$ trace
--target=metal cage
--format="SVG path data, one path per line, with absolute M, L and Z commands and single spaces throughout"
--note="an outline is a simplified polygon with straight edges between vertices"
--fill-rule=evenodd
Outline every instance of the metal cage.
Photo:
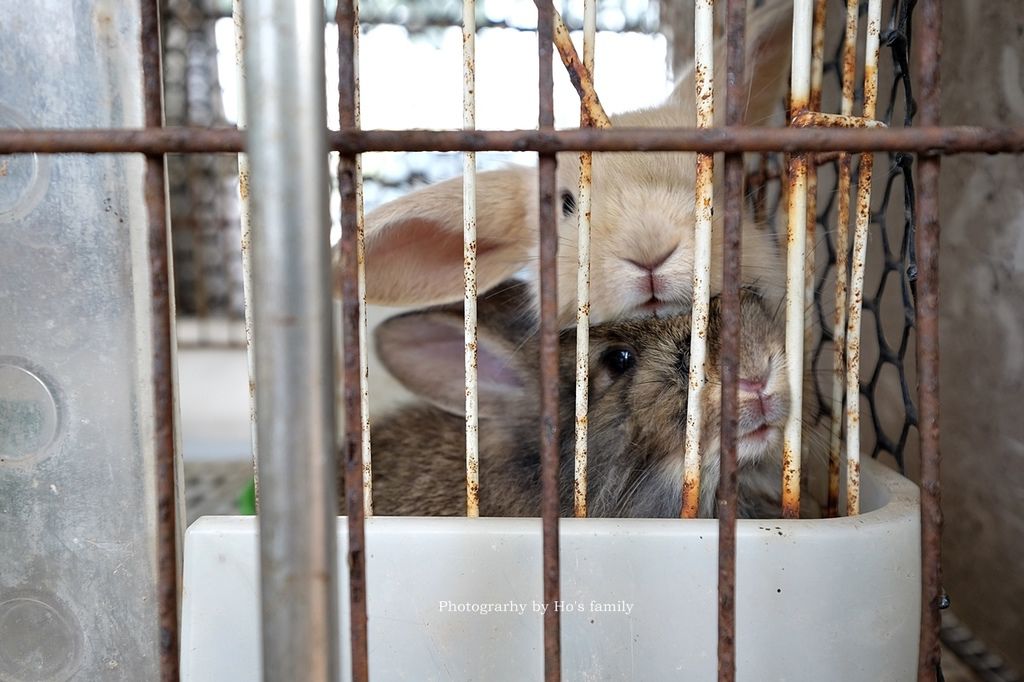
M 587 71 L 592 69 L 593 2 L 587 1 L 587 33 L 581 62 L 550 2 L 537 0 L 540 91 L 539 129 L 531 131 L 474 131 L 473 0 L 465 0 L 465 130 L 362 131 L 358 121 L 357 16 L 353 2 L 338 3 L 341 131 L 327 131 L 323 87 L 323 12 L 321 4 L 254 0 L 245 3 L 244 41 L 249 99 L 247 129 L 163 127 L 157 0 L 140 0 L 138 17 L 144 127 L 132 129 L 0 129 L 0 154 L 129 154 L 144 159 L 151 325 L 149 435 L 154 467 L 146 473 L 155 535 L 161 680 L 178 679 L 179 524 L 177 518 L 172 307 L 166 221 L 164 159 L 167 154 L 248 152 L 252 165 L 240 167 L 242 195 L 253 207 L 243 233 L 261 277 L 246 282 L 255 382 L 263 418 L 257 425 L 265 679 L 337 679 L 339 670 L 333 643 L 337 637 L 334 501 L 335 395 L 319 378 L 338 374 L 345 392 L 341 465 L 345 473 L 352 680 L 368 680 L 364 518 L 371 513 L 364 354 L 349 352 L 335 365 L 329 292 L 340 291 L 343 303 L 341 334 L 349 350 L 364 345 L 362 242 L 359 154 L 369 151 L 466 151 L 466 347 L 475 345 L 474 151 L 536 151 L 539 159 L 542 420 L 538 431 L 543 453 L 543 594 L 547 604 L 559 600 L 558 411 L 555 278 L 556 232 L 555 152 L 565 151 L 697 151 L 704 192 L 710 192 L 713 153 L 725 152 L 725 251 L 723 293 L 726 327 L 738 325 L 739 241 L 744 152 L 784 152 L 791 155 L 789 205 L 789 310 L 792 322 L 787 344 L 798 354 L 802 348 L 807 254 L 801 246 L 815 215 L 807 200 L 809 154 L 839 151 L 843 182 L 850 183 L 850 154 L 866 153 L 861 163 L 853 279 L 848 317 L 847 404 L 857 405 L 858 262 L 862 269 L 872 151 L 916 153 L 917 355 L 921 460 L 922 603 L 918 679 L 937 680 L 941 591 L 938 402 L 938 176 L 944 153 L 1024 153 L 1024 130 L 939 126 L 940 0 L 919 0 L 916 39 L 921 126 L 896 130 L 874 124 L 874 87 L 867 85 L 863 117 L 852 117 L 852 69 L 845 83 L 842 115 L 817 113 L 812 75 L 813 18 L 825 2 L 795 0 L 792 125 L 784 130 L 741 127 L 745 0 L 728 0 L 727 127 L 712 129 L 709 110 L 689 129 L 619 129 L 606 127 Z M 735 581 L 737 340 L 727 334 L 723 349 L 722 477 L 719 492 L 719 680 L 733 680 L 735 673 Z M 552 110 L 552 48 L 556 45 L 575 79 L 590 127 L 555 131 Z M 342 198 L 342 241 L 333 284 L 327 248 L 327 150 L 340 151 L 339 182 Z M 561 679 L 559 612 L 549 608 L 544 617 L 544 670 L 547 681 Z M 697 64 L 709 64 L 713 0 L 697 1 Z M 469 516 L 476 514 L 476 422 L 467 422 Z M 870 0 L 867 81 L 877 62 L 881 0 Z M 581 247 L 579 340 L 586 348 L 586 258 Z M 856 412 L 848 418 L 850 481 L 857 480 Z M 467 353 L 467 413 L 474 414 L 474 359 Z M 586 414 L 586 363 L 578 375 L 578 424 Z M 585 439 L 577 437 L 580 490 L 585 490 Z M 787 434 L 787 452 L 799 452 L 799 430 Z M 857 485 L 850 485 L 848 509 L 857 510 Z M 849 15 L 856 35 L 857 0 L 849 0 Z M 786 514 L 796 515 L 795 492 L 789 491 Z M 585 516 L 586 497 L 577 491 L 576 512 Z M 700 287 L 695 306 L 707 306 L 707 287 Z M 697 87 L 711 93 L 710 71 Z M 699 225 L 706 245 L 710 214 Z M 838 311 L 834 334 L 842 336 L 842 311 Z M 786 457 L 799 481 L 797 456 Z M 800 375 L 789 379 L 799 395 Z

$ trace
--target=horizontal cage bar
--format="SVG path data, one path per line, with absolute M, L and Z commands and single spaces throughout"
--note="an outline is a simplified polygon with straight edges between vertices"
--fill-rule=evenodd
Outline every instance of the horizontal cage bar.
M 742 126 L 729 126 L 713 129 L 681 128 L 637 128 L 507 131 L 413 130 L 328 131 L 328 149 L 346 154 L 381 151 L 513 151 L 550 153 L 572 151 L 786 152 L 838 152 L 897 151 L 937 154 L 976 153 L 1024 153 L 1024 127 L 1002 127 L 935 126 L 912 128 L 825 129 L 769 128 Z M 245 150 L 244 132 L 233 128 L 181 128 L 154 129 L 0 130 L 0 154 L 31 153 L 237 153 Z

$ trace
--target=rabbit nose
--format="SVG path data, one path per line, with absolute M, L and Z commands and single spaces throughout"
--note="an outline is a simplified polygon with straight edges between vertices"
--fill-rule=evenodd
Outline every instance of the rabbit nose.
M 658 256 L 645 258 L 639 260 L 624 258 L 624 261 L 644 272 L 636 282 L 637 289 L 644 295 L 656 299 L 663 295 L 668 284 L 666 277 L 657 274 L 657 270 L 667 262 L 675 253 L 676 246 Z
M 749 379 L 741 378 L 738 383 L 741 396 L 741 400 L 746 408 L 750 410 L 753 416 L 766 422 L 774 422 L 781 418 L 784 407 L 782 398 L 777 394 L 766 389 L 766 382 L 762 379 Z
M 741 378 L 739 381 L 739 390 L 742 392 L 757 394 L 759 395 L 763 390 L 765 384 L 763 380 L 759 379 L 754 380 Z
M 624 258 L 625 261 L 638 268 L 646 271 L 652 274 L 668 260 L 675 252 L 678 244 L 660 255 L 644 257 L 637 259 Z

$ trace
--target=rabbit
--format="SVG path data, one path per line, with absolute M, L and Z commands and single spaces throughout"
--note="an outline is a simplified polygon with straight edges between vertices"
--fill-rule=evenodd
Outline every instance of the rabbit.
M 690 318 L 681 314 L 662 318 L 646 318 L 595 325 L 590 332 L 590 391 L 588 477 L 588 514 L 597 517 L 676 517 L 680 514 L 683 447 L 686 420 Z M 403 408 L 375 424 L 372 430 L 373 510 L 380 515 L 463 515 L 465 511 L 465 440 L 462 315 L 458 305 L 398 315 L 380 324 L 375 339 L 380 358 L 392 374 L 423 401 Z M 540 497 L 538 338 L 534 324 L 520 312 L 530 303 L 521 285 L 501 286 L 480 299 L 481 322 L 478 345 L 480 476 L 480 513 L 486 516 L 538 516 Z M 755 292 L 744 290 L 740 299 L 741 321 L 739 437 L 738 447 L 739 517 L 770 518 L 780 514 L 782 430 L 791 406 L 785 375 L 784 336 L 776 308 Z M 716 297 L 710 305 L 708 382 L 701 396 L 704 409 L 699 516 L 715 516 L 719 466 L 720 391 L 718 357 L 722 328 L 720 302 Z M 560 513 L 571 515 L 573 486 L 575 329 L 560 333 Z M 818 517 L 821 509 L 805 494 L 803 514 Z
M 590 320 L 595 324 L 615 319 L 672 314 L 689 308 L 692 294 L 695 185 L 695 154 L 683 153 L 594 153 L 593 164 L 592 245 Z M 366 216 L 366 292 L 368 302 L 396 306 L 421 306 L 457 301 L 463 293 L 463 182 L 459 177 L 421 189 L 378 208 Z M 481 292 L 526 269 L 528 280 L 535 283 L 538 241 L 537 176 L 535 168 L 517 167 L 477 174 L 478 285 Z M 775 0 L 760 8 L 749 10 L 747 60 L 749 98 L 746 123 L 764 122 L 782 99 L 787 85 L 791 4 Z M 559 324 L 564 328 L 575 321 L 576 279 L 578 153 L 558 154 L 559 238 L 558 276 Z M 786 271 L 771 235 L 748 219 L 743 224 L 742 282 L 769 297 L 782 298 Z M 683 72 L 676 88 L 662 106 L 611 116 L 614 127 L 693 127 L 696 119 L 693 66 Z M 722 40 L 716 46 L 716 123 L 724 123 L 725 46 Z M 713 232 L 711 294 L 721 290 L 722 237 L 720 224 Z M 715 205 L 721 208 L 722 186 L 715 193 Z

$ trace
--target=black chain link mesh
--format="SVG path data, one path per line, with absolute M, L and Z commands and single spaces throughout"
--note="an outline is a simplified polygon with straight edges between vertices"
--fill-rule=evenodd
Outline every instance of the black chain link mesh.
M 873 458 L 885 453 L 892 456 L 901 471 L 905 471 L 905 456 L 911 432 L 917 430 L 918 416 L 913 395 L 912 373 L 914 313 L 914 282 L 916 278 L 916 256 L 914 252 L 914 210 L 913 155 L 900 152 L 888 154 L 888 170 L 879 200 L 877 172 L 869 239 L 882 249 L 876 257 L 869 251 L 863 303 L 865 339 L 862 343 L 862 360 L 873 350 L 867 340 L 867 332 L 873 323 L 877 338 L 877 358 L 873 366 L 861 363 L 862 422 L 865 409 L 869 413 L 874 439 L 870 452 Z M 836 252 L 835 233 L 838 187 L 838 161 L 834 161 L 828 173 L 825 168 L 819 169 L 819 198 L 824 187 L 830 190 L 817 215 L 817 233 L 823 237 L 819 244 L 814 307 L 822 331 L 812 355 L 812 370 L 815 374 L 817 399 L 823 416 L 831 416 L 832 354 Z M 902 126 L 911 126 L 916 111 L 909 71 L 909 61 L 911 16 L 916 0 L 896 0 L 892 6 L 889 22 L 881 37 L 891 54 L 893 79 L 882 120 L 892 126 L 898 110 L 902 108 Z M 824 65 L 826 78 L 833 78 L 839 93 L 842 81 L 841 62 L 843 35 L 831 57 Z M 897 400 L 881 400 L 880 390 L 894 369 L 899 386 L 884 386 L 891 390 L 898 388 L 902 402 L 902 420 L 894 412 L 901 408 Z M 824 107 L 828 111 L 840 111 L 837 93 L 835 101 Z M 854 169 L 852 186 L 855 192 L 858 169 Z M 863 94 L 859 89 L 855 98 L 857 103 L 862 102 Z M 902 319 L 895 305 L 897 301 L 902 305 Z M 902 221 L 893 220 L 896 214 L 902 214 Z M 902 212 L 897 204 L 902 199 Z

